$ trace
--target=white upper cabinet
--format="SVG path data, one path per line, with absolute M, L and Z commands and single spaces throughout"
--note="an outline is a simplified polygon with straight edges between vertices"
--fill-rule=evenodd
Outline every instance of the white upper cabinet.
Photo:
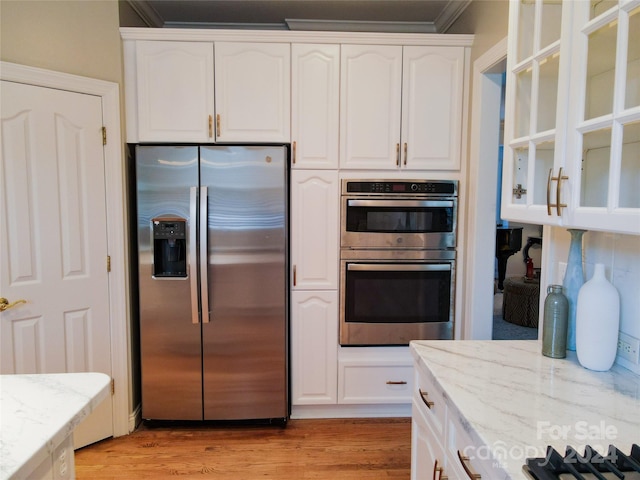
M 401 137 L 402 167 L 414 169 L 437 169 L 456 170 L 460 168 L 460 159 L 464 66 L 464 52 L 462 48 L 446 47 L 404 46 L 403 51 L 402 126 Z
M 459 169 L 464 70 L 464 49 L 456 47 L 343 45 L 341 61 L 341 88 L 342 96 L 340 118 L 341 143 L 340 164 L 341 168 L 372 169 Z
M 324 44 L 292 44 L 292 168 L 319 169 L 337 169 L 339 154 L 339 128 L 340 46 Z
M 138 142 L 162 142 L 173 141 L 196 142 L 208 142 L 213 140 L 210 126 L 213 120 L 214 110 L 214 79 L 213 44 L 204 42 L 145 41 L 138 41 L 135 45 L 137 84 L 137 108 Z
M 340 126 L 340 167 L 345 168 L 376 169 L 399 168 L 402 71 L 402 46 L 356 45 L 343 45 L 341 60 L 341 87 Z
M 624 233 L 640 234 L 640 83 L 640 0 L 589 2 L 551 2 L 546 0 L 526 1 L 513 0 L 510 12 L 502 202 L 502 216 L 509 220 Z
M 216 74 L 215 78 L 216 142 L 290 142 L 290 43 L 215 42 L 215 56 Z

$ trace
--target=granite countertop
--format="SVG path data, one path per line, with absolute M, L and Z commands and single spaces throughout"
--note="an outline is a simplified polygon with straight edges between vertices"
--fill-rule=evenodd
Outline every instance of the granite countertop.
M 29 473 L 49 457 L 56 447 L 64 441 L 81 421 L 92 412 L 109 393 L 110 377 L 101 373 L 68 373 L 64 374 L 0 375 L 0 479 L 17 478 L 28 478 Z
M 537 341 L 437 341 L 411 341 L 411 352 L 415 359 L 426 366 L 436 384 L 443 390 L 449 411 L 459 418 L 473 440 L 489 447 L 493 456 L 512 479 L 526 478 L 521 470 L 526 458 L 545 456 L 546 446 L 551 445 L 563 455 L 568 444 L 583 454 L 583 446 L 589 444 L 604 454 L 612 443 L 624 453 L 630 453 L 632 443 L 640 443 L 640 376 L 618 365 L 606 372 L 597 372 L 585 369 L 578 363 L 575 352 L 568 352 L 567 359 L 552 359 L 541 355 L 541 344 Z

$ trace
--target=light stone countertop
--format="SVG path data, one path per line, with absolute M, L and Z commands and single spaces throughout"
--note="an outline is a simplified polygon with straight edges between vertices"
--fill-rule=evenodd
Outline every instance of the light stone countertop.
M 578 363 L 575 352 L 568 352 L 567 359 L 552 359 L 541 355 L 541 344 L 537 341 L 411 341 L 411 353 L 418 362 L 427 367 L 427 372 L 444 393 L 448 411 L 459 419 L 475 443 L 488 446 L 493 456 L 513 480 L 526 478 L 521 469 L 527 457 L 545 457 L 546 445 L 551 445 L 563 455 L 568 444 L 582 453 L 587 443 L 605 454 L 611 443 L 628 455 L 633 443 L 640 443 L 640 376 L 618 365 L 606 372 L 597 372 L 585 369 Z
M 61 444 L 81 421 L 92 412 L 109 393 L 110 376 L 100 373 L 67 373 L 63 374 L 0 375 L 0 479 L 17 478 L 28 478 L 29 474 L 51 455 L 57 446 Z

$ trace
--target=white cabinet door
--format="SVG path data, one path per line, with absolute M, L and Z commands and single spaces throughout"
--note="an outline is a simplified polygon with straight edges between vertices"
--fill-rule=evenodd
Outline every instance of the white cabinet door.
M 431 429 L 422 412 L 423 407 L 414 399 L 412 407 L 411 454 L 411 480 L 417 480 L 443 478 L 445 474 L 443 469 L 445 461 L 444 449 L 441 443 L 444 440 L 443 435 L 438 435 Z
M 212 43 L 202 42 L 138 41 L 136 45 L 138 131 L 138 142 L 160 141 L 208 142 L 212 140 L 212 124 L 214 112 L 214 78 L 213 47 Z
M 400 167 L 400 136 L 402 69 L 402 46 L 356 45 L 343 45 L 341 56 L 340 155 L 340 168 L 373 169 L 393 169 Z
M 339 108 L 340 45 L 293 44 L 292 49 L 292 168 L 334 169 L 338 168 Z
M 215 42 L 215 68 L 216 140 L 220 142 L 290 142 L 290 43 L 249 43 Z
M 605 230 L 640 235 L 640 1 L 627 2 L 611 2 L 591 8 L 589 3 L 575 2 L 572 29 L 571 97 L 568 112 L 567 152 L 576 152 L 567 157 L 567 224 L 591 230 Z
M 337 291 L 293 291 L 291 299 L 291 354 L 292 405 L 327 404 L 335 404 L 337 400 L 337 360 L 338 338 L 338 306 Z
M 464 47 L 435 47 L 405 46 L 403 50 L 402 126 L 402 168 L 411 169 L 439 169 L 456 170 L 460 168 L 460 156 L 464 67 Z
M 339 195 L 337 171 L 315 171 L 293 170 L 291 176 L 291 242 L 292 290 L 334 290 L 338 288 L 339 243 Z

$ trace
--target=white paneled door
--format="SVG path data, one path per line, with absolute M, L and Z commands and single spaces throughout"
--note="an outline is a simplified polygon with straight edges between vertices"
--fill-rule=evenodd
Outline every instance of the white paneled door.
M 110 327 L 104 156 L 102 134 L 102 97 L 10 82 L 1 81 L 0 209 L 0 295 L 11 303 L 21 300 L 26 301 L 0 312 L 1 374 L 13 374 L 80 372 L 101 372 L 111 375 Z M 112 402 L 111 396 L 75 431 L 74 440 L 76 448 L 113 435 Z

